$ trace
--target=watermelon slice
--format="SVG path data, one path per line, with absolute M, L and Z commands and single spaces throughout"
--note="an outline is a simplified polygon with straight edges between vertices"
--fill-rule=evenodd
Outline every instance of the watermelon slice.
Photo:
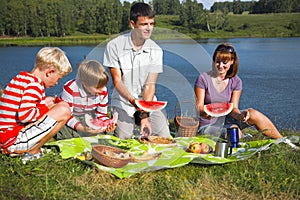
M 110 119 L 105 120 L 99 119 L 95 118 L 97 119 L 92 118 L 92 116 L 88 114 L 85 114 L 85 121 L 87 125 L 91 128 L 96 130 L 105 131 L 109 125 L 114 124 L 118 123 L 117 122 L 117 116 L 115 115 Z
M 167 102 L 165 101 L 149 101 L 141 100 L 137 99 L 136 101 L 135 99 L 135 102 L 138 108 L 139 108 L 147 112 L 150 112 L 162 110 L 167 104 Z
M 204 111 L 210 116 L 215 117 L 219 117 L 224 116 L 228 114 L 232 111 L 233 107 L 233 103 L 225 103 L 219 102 L 221 103 L 215 103 L 204 105 Z

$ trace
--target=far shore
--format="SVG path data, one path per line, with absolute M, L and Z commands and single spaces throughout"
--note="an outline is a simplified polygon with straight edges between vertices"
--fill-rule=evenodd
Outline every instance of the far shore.
M 21 46 L 59 46 L 90 45 L 97 45 L 102 42 L 111 37 L 113 36 L 103 35 L 94 35 L 88 36 L 88 35 L 84 37 L 80 36 L 52 37 L 35 37 L 37 38 L 29 37 L 14 37 L 0 36 L 0 47 Z M 198 40 L 219 39 L 240 38 L 283 38 L 281 37 L 272 36 L 270 37 L 265 37 L 262 35 L 258 35 L 254 37 L 244 36 L 239 36 L 241 35 L 237 36 L 230 36 L 204 38 L 198 37 L 193 36 L 195 37 L 189 36 L 193 39 L 197 41 Z M 166 36 L 166 38 L 156 39 L 157 40 L 163 40 L 167 38 Z M 170 39 L 172 39 L 171 36 Z

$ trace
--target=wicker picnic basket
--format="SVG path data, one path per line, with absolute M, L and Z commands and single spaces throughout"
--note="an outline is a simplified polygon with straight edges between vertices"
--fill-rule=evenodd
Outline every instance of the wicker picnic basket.
M 175 114 L 174 121 L 179 138 L 180 137 L 193 137 L 196 135 L 199 124 L 199 120 L 197 118 L 195 104 L 191 101 L 180 101 L 182 102 L 178 102 L 175 107 Z M 194 112 L 195 112 L 195 116 L 186 116 L 178 115 L 178 109 L 181 104 L 186 103 L 193 104 Z
M 114 147 L 102 145 L 94 145 L 92 148 L 92 152 L 91 152 L 93 157 L 99 164 L 104 165 L 110 167 L 116 168 L 120 168 L 128 164 L 132 159 L 130 154 L 129 154 L 124 150 Z M 124 154 L 122 155 L 127 155 L 127 157 L 118 157 L 114 156 L 114 154 L 119 155 Z

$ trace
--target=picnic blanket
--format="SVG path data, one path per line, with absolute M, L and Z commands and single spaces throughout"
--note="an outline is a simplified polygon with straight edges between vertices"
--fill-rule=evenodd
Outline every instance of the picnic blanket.
M 173 147 L 167 147 L 157 146 L 153 144 L 142 144 L 134 139 L 123 140 L 110 135 L 96 135 L 98 136 L 89 137 L 75 138 L 50 142 L 45 145 L 55 145 L 59 147 L 63 159 L 76 158 L 86 152 L 91 152 L 93 145 L 99 144 L 117 147 L 124 149 L 133 154 L 139 154 L 144 152 L 161 153 L 160 158 L 142 162 L 131 162 L 121 168 L 117 168 L 107 167 L 99 164 L 94 161 L 88 161 L 84 160 L 83 162 L 93 165 L 100 169 L 111 173 L 120 178 L 126 178 L 138 173 L 152 171 L 169 168 L 181 167 L 190 163 L 205 164 L 205 165 L 229 163 L 247 159 L 261 151 L 269 149 L 272 144 L 282 142 L 277 140 L 270 139 L 266 140 L 253 141 L 241 143 L 239 148 L 234 148 L 232 155 L 226 158 L 216 157 L 212 153 L 206 154 L 195 154 L 186 152 L 186 150 L 192 141 L 205 142 L 214 148 L 216 139 L 207 136 L 189 137 L 177 137 L 173 139 L 177 141 L 177 146 Z

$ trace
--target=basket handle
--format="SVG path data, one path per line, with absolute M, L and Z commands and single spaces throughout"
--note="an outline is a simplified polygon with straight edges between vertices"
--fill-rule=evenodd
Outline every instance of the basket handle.
M 196 103 L 194 101 L 190 100 L 184 100 L 177 102 L 175 106 L 174 113 L 176 118 L 177 114 L 178 106 L 183 103 L 189 103 L 193 104 L 195 109 L 194 108 L 195 112 L 195 113 L 197 117 L 197 113 L 196 109 L 197 111 L 196 107 Z

